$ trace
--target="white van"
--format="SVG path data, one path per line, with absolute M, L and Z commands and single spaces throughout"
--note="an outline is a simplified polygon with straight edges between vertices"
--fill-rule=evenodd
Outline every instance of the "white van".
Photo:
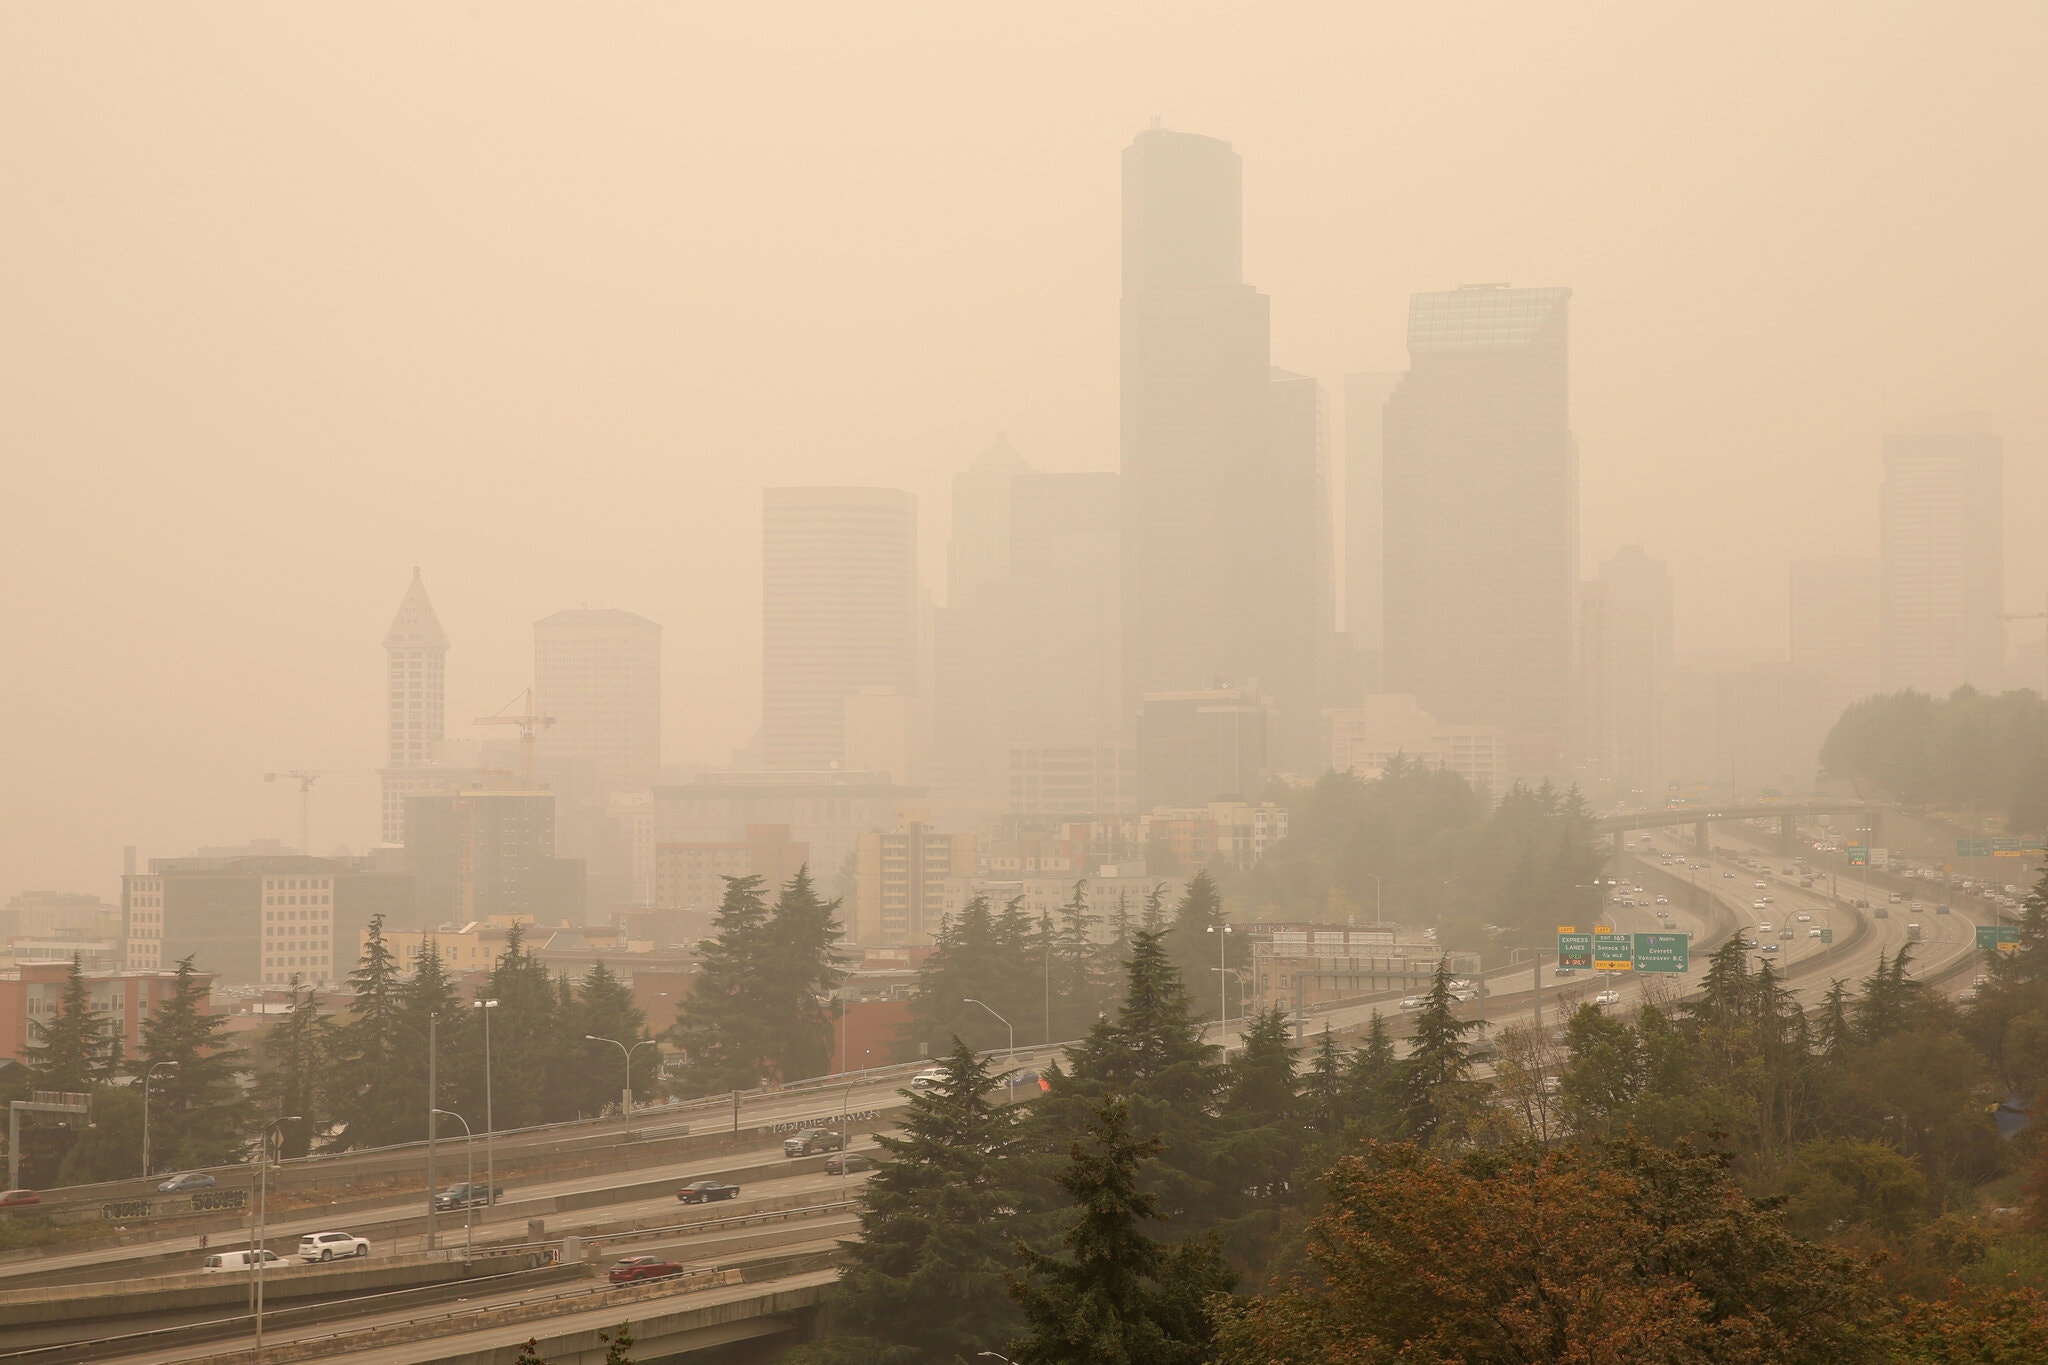
M 202 1273 L 219 1273 L 248 1272 L 253 1270 L 256 1260 L 260 1257 L 266 1269 L 277 1268 L 288 1264 L 285 1258 L 266 1249 L 262 1251 L 241 1250 L 217 1253 L 207 1256 L 202 1266 Z

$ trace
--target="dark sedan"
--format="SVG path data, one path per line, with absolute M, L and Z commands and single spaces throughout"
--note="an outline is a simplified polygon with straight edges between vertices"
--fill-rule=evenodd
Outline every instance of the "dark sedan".
M 607 1281 L 617 1284 L 631 1283 L 642 1280 L 664 1278 L 682 1274 L 685 1268 L 682 1264 L 656 1257 L 643 1255 L 624 1258 L 612 1265 L 607 1272 Z
M 158 1184 L 158 1191 L 164 1193 L 175 1193 L 215 1188 L 218 1182 L 212 1174 L 204 1172 L 178 1174 Z
M 824 1168 L 828 1175 L 835 1175 L 874 1170 L 874 1162 L 869 1158 L 859 1153 L 844 1153 L 827 1157 Z
M 696 1204 L 707 1203 L 717 1200 L 738 1198 L 741 1186 L 710 1180 L 700 1180 L 684 1186 L 677 1191 L 677 1199 L 684 1204 Z

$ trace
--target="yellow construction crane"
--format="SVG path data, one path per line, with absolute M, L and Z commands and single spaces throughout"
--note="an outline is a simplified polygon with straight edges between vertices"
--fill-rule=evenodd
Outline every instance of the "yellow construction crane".
M 283 780 L 297 780 L 299 784 L 299 806 L 300 852 L 311 857 L 309 830 L 309 804 L 310 792 L 315 782 L 321 777 L 333 774 L 328 770 L 299 770 L 286 772 L 268 772 L 263 777 L 267 783 Z
M 511 724 L 520 726 L 522 778 L 526 788 L 530 790 L 535 787 L 535 730 L 550 727 L 556 722 L 554 717 L 537 713 L 531 686 L 494 715 L 476 719 L 475 723 L 480 725 L 495 724 Z M 517 703 L 523 703 L 523 710 L 508 715 L 506 709 Z

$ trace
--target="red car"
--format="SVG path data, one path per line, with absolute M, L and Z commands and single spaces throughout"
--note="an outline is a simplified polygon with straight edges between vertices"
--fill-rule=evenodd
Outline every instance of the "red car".
M 12 1189 L 0 1194 L 0 1207 L 15 1207 L 41 1204 L 40 1193 L 30 1189 Z
M 685 1269 L 684 1265 L 652 1256 L 634 1256 L 621 1259 L 608 1269 L 607 1278 L 609 1282 L 617 1284 L 631 1283 L 642 1280 L 663 1278 L 681 1274 Z

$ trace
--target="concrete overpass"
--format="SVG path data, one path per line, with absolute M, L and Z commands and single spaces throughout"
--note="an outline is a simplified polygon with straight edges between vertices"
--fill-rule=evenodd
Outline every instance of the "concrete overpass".
M 1711 850 L 1709 825 L 1726 821 L 1776 820 L 1779 852 L 1790 854 L 1796 847 L 1799 822 L 1821 815 L 1851 815 L 1863 817 L 1873 844 L 1878 840 L 1884 807 L 1873 803 L 1850 799 L 1678 808 L 1666 808 L 1598 817 L 1594 822 L 1596 832 L 1611 835 L 1617 856 L 1623 851 L 1627 833 L 1648 829 L 1693 826 L 1695 845 L 1703 855 Z

